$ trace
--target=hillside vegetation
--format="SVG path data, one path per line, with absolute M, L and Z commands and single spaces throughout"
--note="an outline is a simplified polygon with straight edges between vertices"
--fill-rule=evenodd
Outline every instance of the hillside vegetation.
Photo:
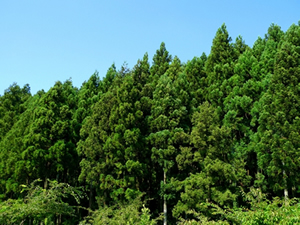
M 125 63 L 119 70 L 113 64 L 102 79 L 96 71 L 80 88 L 73 87 L 71 80 L 57 83 L 46 92 L 42 90 L 31 96 L 29 84 L 21 87 L 14 83 L 0 97 L 0 224 L 167 224 L 300 224 L 300 206 L 298 202 L 300 183 L 300 24 L 293 25 L 284 33 L 278 25 L 271 24 L 264 38 L 258 38 L 251 49 L 240 36 L 234 40 L 230 37 L 224 24 L 217 30 L 209 56 L 204 54 L 182 63 L 177 56 L 172 57 L 163 42 L 150 63 L 147 52 L 131 69 Z

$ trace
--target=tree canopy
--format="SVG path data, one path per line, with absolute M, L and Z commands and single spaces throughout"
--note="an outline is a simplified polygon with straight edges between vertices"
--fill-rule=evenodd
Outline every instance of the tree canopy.
M 58 81 L 46 92 L 42 90 L 32 96 L 29 84 L 21 87 L 14 83 L 0 95 L 0 224 L 97 224 L 101 223 L 114 224 L 188 224 L 203 224 L 207 223 L 226 224 L 263 224 L 288 221 L 283 218 L 284 212 L 295 223 L 299 223 L 300 150 L 300 24 L 294 24 L 285 32 L 277 25 L 271 24 L 263 38 L 259 37 L 251 48 L 240 35 L 235 39 L 231 38 L 224 23 L 216 32 L 209 55 L 203 53 L 183 63 L 178 56 L 171 56 L 163 41 L 150 62 L 148 52 L 130 69 L 125 62 L 118 70 L 113 63 L 104 76 L 95 71 L 79 88 L 73 86 L 71 79 L 63 82 Z M 273 209 L 274 217 L 270 216 Z

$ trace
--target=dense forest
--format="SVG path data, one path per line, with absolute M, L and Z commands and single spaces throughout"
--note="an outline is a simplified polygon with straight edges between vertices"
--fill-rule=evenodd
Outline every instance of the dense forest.
M 32 96 L 29 85 L 21 87 L 14 83 L 0 97 L 0 224 L 204 224 L 300 224 L 300 127 L 300 23 L 293 25 L 284 33 L 278 25 L 271 24 L 263 38 L 259 37 L 251 49 L 239 35 L 233 42 L 224 23 L 216 32 L 209 55 L 204 54 L 182 63 L 177 56 L 172 57 L 163 42 L 150 63 L 147 52 L 131 69 L 125 63 L 119 70 L 112 64 L 104 77 L 96 72 L 78 88 L 74 87 L 71 80 L 57 82 L 46 93 L 43 89 Z

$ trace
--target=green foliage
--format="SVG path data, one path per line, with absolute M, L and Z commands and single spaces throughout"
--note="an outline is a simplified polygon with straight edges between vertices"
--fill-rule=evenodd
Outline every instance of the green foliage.
M 236 159 L 231 157 L 232 149 L 232 141 L 230 137 L 230 129 L 224 126 L 220 126 L 220 121 L 216 111 L 209 103 L 206 102 L 199 107 L 199 111 L 194 113 L 192 120 L 193 124 L 193 129 L 190 138 L 194 148 L 189 149 L 189 151 L 184 151 L 177 156 L 177 161 L 182 167 L 195 168 L 188 170 L 196 174 L 191 173 L 181 184 L 184 189 L 180 194 L 181 199 L 175 207 L 172 214 L 176 217 L 179 217 L 191 208 L 202 212 L 206 215 L 212 215 L 210 211 L 207 207 L 203 207 L 203 202 L 213 202 L 223 206 L 231 206 L 236 200 L 237 196 L 237 186 L 242 183 L 247 184 L 248 178 L 243 167 L 243 162 L 240 162 Z
M 192 98 L 193 98 L 191 102 L 191 107 L 196 107 L 204 101 L 207 95 L 206 91 L 207 85 L 207 74 L 205 68 L 205 63 L 207 59 L 207 57 L 204 52 L 200 57 L 195 57 L 190 61 L 188 61 L 184 69 L 185 79 L 188 83 L 188 89 L 190 93 Z
M 113 206 L 109 207 L 100 208 L 97 210 L 90 213 L 92 214 L 85 219 L 85 220 L 80 223 L 80 225 L 99 224 L 122 225 L 155 225 L 161 218 L 159 217 L 155 219 L 151 219 L 150 210 L 147 208 L 145 206 L 141 200 L 141 196 L 140 196 L 126 204 L 117 204 Z
M 231 93 L 233 88 L 232 84 L 230 80 L 234 74 L 234 67 L 240 54 L 247 49 L 241 37 L 237 39 L 235 44 L 230 43 L 232 40 L 228 33 L 228 32 L 226 27 L 224 23 L 218 30 L 214 39 L 210 54 L 209 55 L 206 62 L 205 67 L 207 75 L 207 81 L 206 100 L 210 102 L 217 110 L 219 115 L 223 117 L 224 116 L 225 98 Z
M 34 222 L 31 224 L 40 224 L 40 222 L 44 222 L 46 224 L 51 224 L 51 220 L 54 223 L 56 219 L 63 220 L 62 216 L 68 216 L 68 218 L 76 216 L 75 211 L 77 207 L 69 205 L 67 202 L 64 202 L 65 199 L 71 197 L 75 199 L 78 205 L 80 202 L 80 200 L 83 196 L 81 191 L 77 188 L 72 187 L 65 183 L 58 183 L 57 181 L 53 181 L 49 180 L 49 189 L 44 189 L 40 186 L 36 184 L 42 180 L 36 180 L 28 186 L 22 185 L 23 191 L 27 193 L 25 197 L 21 199 L 14 200 L 10 199 L 1 203 L 0 204 L 0 224 L 22 224 L 29 221 Z
M 39 98 L 39 94 L 29 99 L 27 103 L 27 110 L 20 115 L 18 120 L 0 142 L 0 165 L 1 199 L 7 199 L 7 196 L 14 197 L 19 197 L 20 188 L 20 184 L 25 183 L 29 184 L 28 181 L 28 175 L 25 168 L 31 165 L 22 158 L 22 151 L 24 147 L 23 141 L 26 134 L 28 133 L 30 125 L 32 122 L 33 117 L 32 117 L 34 109 L 35 108 Z
M 276 197 L 271 201 L 267 199 L 265 194 L 262 193 L 260 189 L 250 188 L 250 192 L 246 194 L 242 191 L 242 194 L 245 200 L 250 205 L 250 209 L 243 208 L 237 209 L 233 211 L 228 210 L 229 214 L 229 217 L 232 221 L 233 219 L 239 224 L 281 224 L 300 224 L 300 205 L 297 199 L 291 199 L 287 201 Z
M 63 83 L 57 82 L 48 92 L 41 96 L 36 104 L 31 116 L 31 123 L 29 124 L 29 128 L 24 136 L 21 156 L 27 166 L 25 172 L 28 176 L 27 179 L 33 180 L 39 178 L 44 178 L 45 182 L 45 189 L 47 185 L 47 178 L 55 179 L 59 181 L 67 181 L 74 185 L 74 178 L 72 178 L 78 174 L 78 158 L 75 149 L 75 145 L 76 145 L 71 124 L 72 116 L 77 106 L 76 105 L 77 91 L 72 85 L 72 81 L 67 81 Z
M 300 224 L 300 205 L 297 199 L 283 200 L 277 197 L 271 201 L 267 199 L 265 194 L 262 193 L 260 189 L 257 189 L 252 187 L 248 193 L 241 191 L 241 193 L 244 199 L 248 204 L 249 207 L 233 208 L 227 208 L 229 207 L 222 208 L 215 204 L 209 203 L 201 203 L 202 207 L 211 210 L 213 215 L 217 216 L 219 219 L 215 221 L 211 220 L 211 218 L 206 216 L 202 213 L 200 213 L 194 210 L 187 210 L 187 215 L 193 215 L 194 219 L 185 219 L 181 218 L 179 224 L 241 224 L 251 225 L 262 224 L 266 225 L 277 224 Z
M 153 65 L 152 65 L 150 70 L 152 78 L 153 79 L 157 79 L 166 72 L 169 67 L 170 62 L 172 61 L 172 57 L 166 49 L 165 44 L 163 41 L 160 46 L 160 49 L 156 51 L 156 53 L 153 58 Z
M 86 121 L 81 130 L 81 139 L 78 144 L 77 150 L 82 158 L 80 165 L 82 169 L 79 177 L 80 181 L 90 183 L 94 186 L 97 193 L 97 201 L 100 206 L 109 204 L 113 201 L 118 202 L 133 199 L 140 194 L 142 190 L 147 188 L 145 184 L 149 178 L 147 170 L 148 158 L 141 155 L 147 155 L 146 152 L 141 153 L 141 149 L 145 149 L 145 143 L 142 134 L 145 133 L 145 122 L 142 116 L 147 115 L 148 107 L 143 104 L 147 101 L 147 93 L 144 92 L 144 88 L 139 82 L 145 82 L 149 74 L 149 67 L 147 55 L 145 55 L 143 61 L 139 61 L 132 72 L 116 77 L 109 90 L 101 95 L 98 102 L 94 105 L 91 115 Z
M 295 40 L 295 46 L 289 39 L 289 32 L 299 32 L 300 28 L 296 26 L 292 26 L 287 32 L 275 57 L 274 74 L 271 78 L 270 83 L 270 87 L 260 100 L 261 110 L 259 120 L 259 126 L 256 138 L 257 144 L 258 164 L 261 169 L 263 169 L 268 176 L 268 183 L 272 185 L 273 191 L 286 190 L 290 190 L 297 185 L 299 179 L 297 171 L 299 167 L 299 150 L 300 145 L 299 140 L 299 105 L 299 90 L 298 86 L 299 82 L 300 66 L 300 54 L 298 50 L 300 43 Z
M 271 24 L 263 38 L 258 38 L 251 49 L 239 35 L 233 42 L 224 23 L 216 32 L 209 56 L 204 54 L 184 63 L 176 56 L 172 59 L 163 41 L 153 57 L 153 61 L 150 67 L 147 52 L 131 70 L 125 62 L 118 71 L 113 63 L 103 78 L 96 72 L 78 89 L 73 86 L 70 79 L 63 83 L 59 81 L 47 92 L 41 91 L 31 97 L 29 84 L 22 88 L 14 83 L 0 97 L 0 195 L 3 223 L 54 224 L 73 224 L 87 217 L 82 223 L 133 224 L 155 224 L 154 218 L 164 212 L 164 218 L 170 224 L 250 224 L 299 223 L 298 202 L 288 198 L 299 197 L 300 102 L 300 27 L 294 24 L 284 33 L 278 25 Z M 78 205 L 72 193 L 65 195 L 56 191 L 72 189 L 58 182 L 68 183 L 76 189 L 80 185 L 84 186 L 85 196 L 75 214 L 73 205 Z M 29 184 L 38 177 L 44 182 L 44 188 Z M 140 193 L 145 193 L 143 199 L 152 199 L 143 208 Z M 29 187 L 28 192 L 21 192 L 21 183 Z M 249 193 L 240 192 L 241 188 Z
M 28 84 L 21 88 L 15 83 L 12 85 L 7 89 L 5 91 L 3 96 L 0 95 L 0 140 L 4 137 L 7 132 L 11 129 L 15 122 L 17 122 L 20 114 L 22 114 L 26 109 L 26 103 L 25 103 L 31 96 L 30 92 L 30 88 Z

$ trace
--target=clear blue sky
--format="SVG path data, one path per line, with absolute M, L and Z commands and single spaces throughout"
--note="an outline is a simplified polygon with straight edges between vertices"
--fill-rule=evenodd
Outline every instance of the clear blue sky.
M 105 76 L 107 70 L 113 62 L 118 68 L 126 61 L 131 69 L 135 64 L 148 51 L 150 63 L 155 52 L 163 40 L 172 57 L 176 55 L 184 62 L 202 54 L 202 52 L 209 54 L 213 38 L 218 28 L 225 22 L 230 35 L 234 40 L 240 34 L 247 44 L 252 46 L 258 36 L 263 37 L 271 23 L 279 24 L 284 32 L 294 23 L 298 23 L 300 19 L 300 0 L 277 0 L 253 0 L 249 1 L 237 0 L 202 1 L 198 0 L 188 1 L 173 1 L 153 0 L 149 1 L 135 0 L 112 0 L 108 1 L 96 0 L 53 0 L 49 1 L 33 0 L 12 1 L 2 0 L 0 4 L 0 94 L 14 82 L 21 86 L 27 83 L 31 86 L 32 95 L 43 88 L 46 92 L 57 80 L 64 81 L 71 77 L 74 85 L 78 87 L 97 70 L 101 77 Z

